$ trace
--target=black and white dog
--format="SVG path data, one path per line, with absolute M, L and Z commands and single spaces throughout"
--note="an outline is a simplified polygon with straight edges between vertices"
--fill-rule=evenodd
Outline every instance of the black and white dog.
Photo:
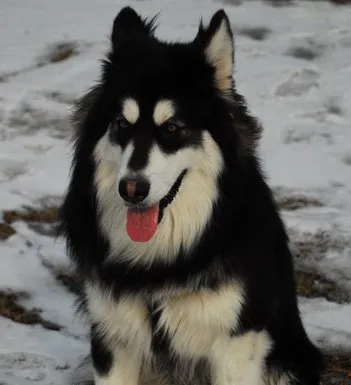
M 256 146 L 261 129 L 257 121 L 249 114 L 243 97 L 237 93 L 232 75 L 234 53 L 231 26 L 224 11 L 217 11 L 206 28 L 201 24 L 194 40 L 188 43 L 166 43 L 154 37 L 154 20 L 144 20 L 130 7 L 121 10 L 114 22 L 111 38 L 111 49 L 103 64 L 100 82 L 85 95 L 78 104 L 74 117 L 76 129 L 75 150 L 70 184 L 61 212 L 62 228 L 71 258 L 83 283 L 81 302 L 91 325 L 91 356 L 95 385 L 133 385 L 154 383 L 159 385 L 261 385 L 318 384 L 322 365 L 322 355 L 307 337 L 298 311 L 292 260 L 286 233 L 271 192 L 264 179 L 256 155 Z

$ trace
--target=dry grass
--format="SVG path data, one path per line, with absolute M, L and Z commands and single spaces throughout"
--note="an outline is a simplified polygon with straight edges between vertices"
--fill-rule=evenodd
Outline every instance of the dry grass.
M 345 353 L 335 352 L 333 353 L 328 353 L 325 355 L 326 361 L 326 369 L 322 379 L 322 385 L 351 385 L 351 353 Z
M 308 207 L 322 207 L 323 203 L 319 201 L 315 198 L 310 197 L 301 195 L 297 195 L 295 196 L 278 196 L 276 199 L 277 203 L 280 208 L 280 209 L 285 210 L 292 211 Z
M 40 324 L 46 329 L 59 331 L 62 327 L 57 324 L 46 320 L 42 318 L 41 314 L 41 310 L 37 308 L 33 308 L 29 310 L 19 304 L 20 300 L 28 299 L 28 294 L 23 292 L 0 291 L 0 316 L 5 317 L 19 323 L 32 325 L 36 324 Z
M 314 261 L 322 260 L 320 259 L 329 251 L 343 252 L 346 249 L 350 249 L 350 239 L 339 235 L 337 236 L 331 231 L 320 230 L 316 232 L 306 232 L 300 233 L 294 229 L 290 228 L 289 231 L 294 251 L 294 254 L 300 264 L 305 260 Z
M 75 41 L 64 41 L 62 42 L 55 43 L 48 47 L 47 52 L 41 56 L 38 65 L 41 66 L 46 65 L 49 63 L 55 63 L 63 61 L 68 59 L 79 54 L 79 44 Z
M 55 279 L 63 285 L 68 290 L 72 293 L 76 295 L 80 293 L 81 292 L 80 287 L 81 289 L 81 282 L 77 276 L 73 274 L 69 274 L 64 272 L 59 272 L 55 274 Z
M 16 210 L 8 210 L 3 212 L 3 223 L 0 223 L 0 240 L 5 240 L 17 232 L 11 225 L 17 221 L 22 221 L 27 222 L 32 229 L 42 234 L 52 236 L 56 235 L 56 229 L 54 225 L 57 223 L 58 217 L 58 206 L 47 206 L 40 208 L 36 208 L 26 207 L 22 209 Z
M 5 211 L 3 216 L 4 220 L 8 225 L 16 221 L 35 222 L 55 223 L 58 219 L 58 207 L 54 206 L 56 207 L 32 208 L 28 207 L 23 210 L 11 210 Z
M 16 233 L 15 229 L 13 227 L 6 223 L 0 223 L 0 240 L 5 240 L 11 236 L 12 235 Z
M 297 291 L 298 295 L 309 298 L 322 297 L 334 302 L 339 303 L 347 303 L 350 301 L 350 297 L 348 293 L 342 289 L 334 282 L 316 273 L 297 271 L 296 274 L 296 281 Z

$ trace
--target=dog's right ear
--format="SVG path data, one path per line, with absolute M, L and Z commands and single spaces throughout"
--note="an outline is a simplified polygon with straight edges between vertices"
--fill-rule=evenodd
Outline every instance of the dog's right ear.
M 203 48 L 206 60 L 214 69 L 216 86 L 225 93 L 231 90 L 232 86 L 232 79 L 234 56 L 233 35 L 228 17 L 223 10 L 218 10 L 213 16 L 209 24 L 205 29 L 201 22 L 196 39 L 199 41 Z
M 122 40 L 138 39 L 152 36 L 154 32 L 155 28 L 155 18 L 148 20 L 143 19 L 130 7 L 124 7 L 117 15 L 114 21 L 112 33 L 111 38 L 112 46 L 116 49 Z

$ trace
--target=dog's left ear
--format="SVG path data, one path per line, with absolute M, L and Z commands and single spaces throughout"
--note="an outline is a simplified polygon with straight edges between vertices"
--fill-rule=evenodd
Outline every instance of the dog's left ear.
M 218 10 L 213 16 L 208 26 L 204 28 L 201 21 L 196 39 L 202 44 L 207 62 L 214 68 L 216 85 L 222 92 L 230 92 L 232 85 L 232 79 L 234 58 L 233 35 L 228 18 L 224 10 Z
M 111 37 L 112 45 L 114 49 L 118 48 L 120 42 L 127 39 L 129 40 L 146 38 L 152 36 L 154 32 L 155 28 L 155 21 L 156 17 L 150 20 L 142 19 L 132 8 L 127 6 L 123 8 L 117 15 L 114 21 L 113 26 Z

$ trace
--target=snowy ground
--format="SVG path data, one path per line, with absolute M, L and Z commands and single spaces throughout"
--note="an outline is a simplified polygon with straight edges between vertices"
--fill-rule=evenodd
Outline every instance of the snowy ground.
M 342 348 L 351 350 L 351 132 L 350 128 L 351 116 L 351 7 L 335 7 L 325 2 L 302 2 L 296 5 L 275 8 L 269 5 L 252 1 L 236 6 L 235 1 L 195 0 L 147 0 L 128 2 L 145 15 L 152 15 L 161 11 L 157 35 L 166 39 L 188 39 L 194 36 L 200 17 L 208 20 L 212 12 L 223 6 L 228 13 L 236 33 L 236 77 L 239 90 L 246 96 L 253 112 L 261 119 L 265 128 L 261 151 L 264 166 L 282 208 L 297 254 L 297 268 L 309 276 L 314 290 L 311 298 L 300 297 L 300 306 L 308 332 L 315 342 L 324 348 Z M 1 0 L 0 16 L 0 217 L 6 210 L 57 204 L 67 185 L 70 154 L 68 116 L 72 103 L 98 76 L 99 60 L 106 49 L 107 38 L 114 15 L 124 2 L 116 0 L 87 0 L 83 3 L 77 0 L 38 0 L 31 2 L 24 0 Z M 78 358 L 88 350 L 85 326 L 73 311 L 74 295 L 57 279 L 57 273 L 68 270 L 62 240 L 55 240 L 44 227 L 37 228 L 22 220 L 11 224 L 16 233 L 0 242 L 1 267 L 0 272 L 0 293 L 17 293 L 17 303 L 38 313 L 46 322 L 28 326 L 0 316 L 0 385 L 61 385 L 68 384 L 68 377 Z

